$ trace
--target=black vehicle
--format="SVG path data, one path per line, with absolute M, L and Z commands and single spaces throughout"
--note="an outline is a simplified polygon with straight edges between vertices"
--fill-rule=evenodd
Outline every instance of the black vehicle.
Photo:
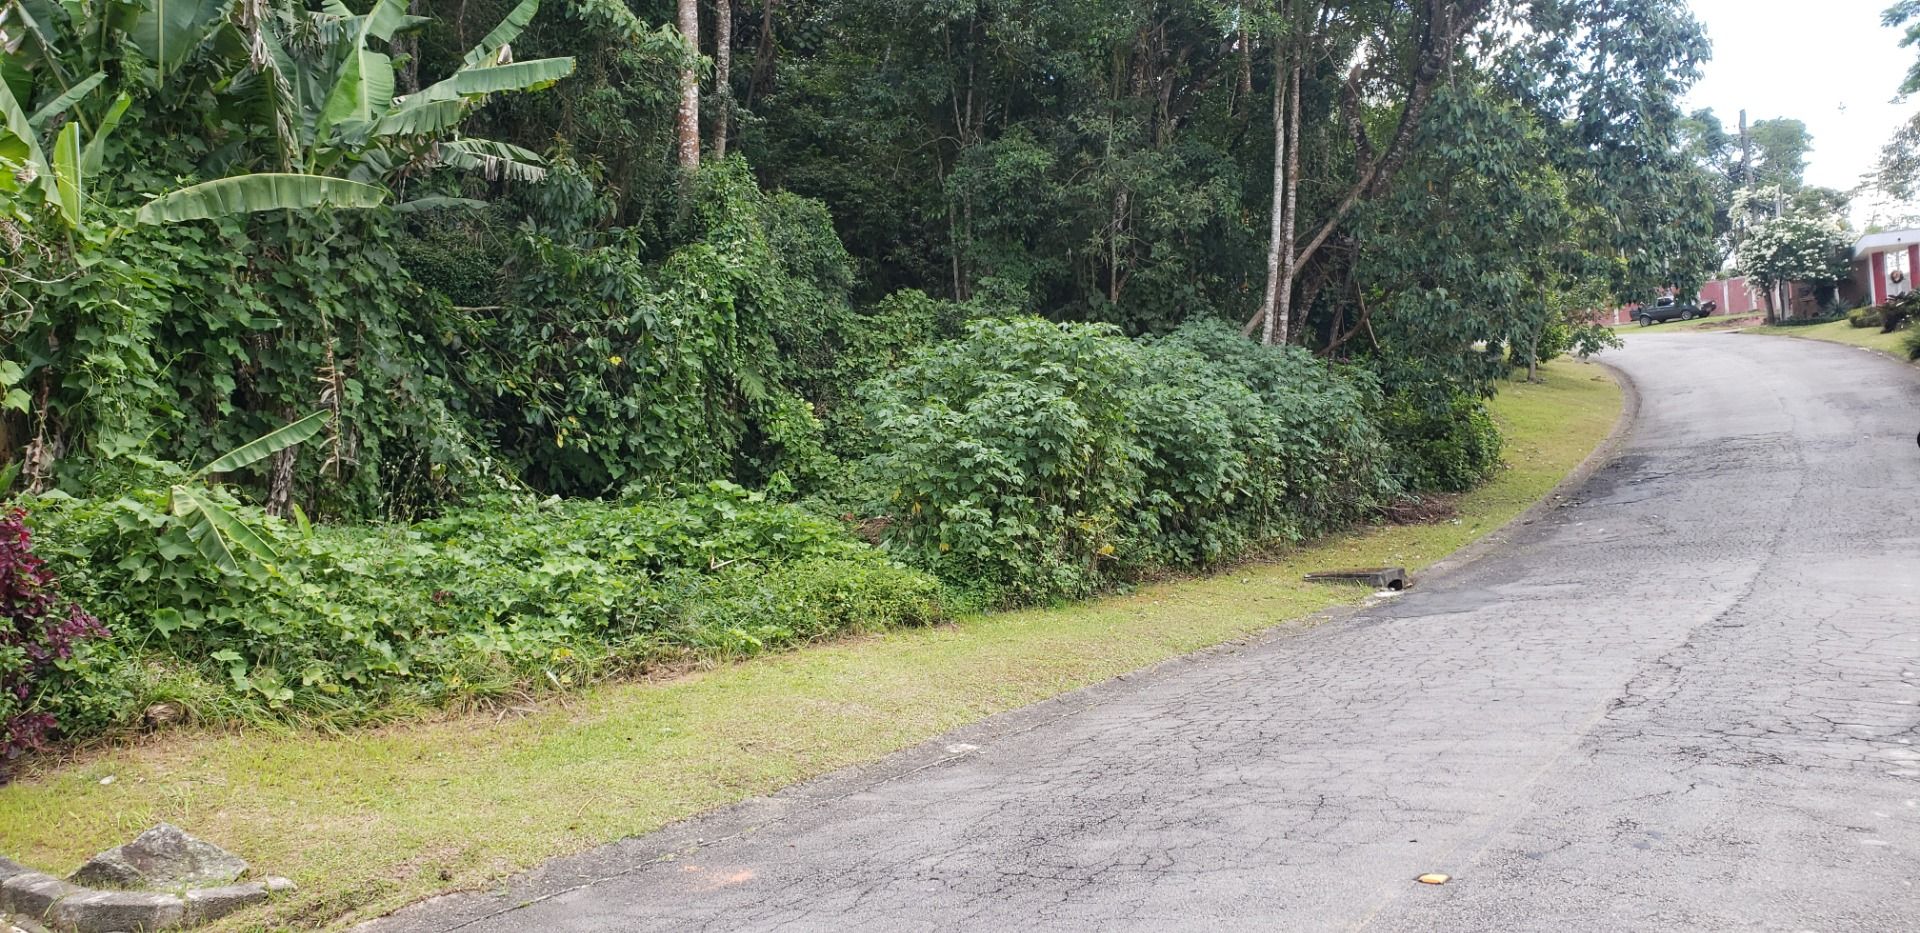
M 1634 313 L 1642 327 L 1676 320 L 1687 321 L 1709 316 L 1717 307 L 1715 302 L 1710 301 L 1703 305 L 1681 304 L 1671 297 L 1661 297 L 1653 306 L 1643 306 Z

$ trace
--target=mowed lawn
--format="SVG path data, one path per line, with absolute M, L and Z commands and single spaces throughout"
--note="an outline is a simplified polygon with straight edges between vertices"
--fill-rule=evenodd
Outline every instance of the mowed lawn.
M 93 854 L 162 819 L 228 847 L 252 862 L 256 873 L 290 876 L 299 892 L 219 925 L 218 930 L 339 927 L 442 890 L 482 885 L 547 858 L 649 831 L 681 818 L 917 744 L 947 730 L 1192 651 L 1283 625 L 1298 625 L 1320 610 L 1362 599 L 1362 589 L 1302 583 L 1309 570 L 1360 565 L 1427 566 L 1513 518 L 1544 495 L 1607 436 L 1622 408 L 1619 386 L 1598 366 L 1561 361 L 1545 368 L 1545 385 L 1509 384 L 1495 404 L 1510 464 L 1493 482 L 1459 500 L 1457 517 L 1433 525 L 1382 527 L 1321 540 L 1277 562 L 1239 567 L 1205 578 L 1143 587 L 1131 594 L 1057 608 L 982 615 L 948 626 L 831 643 L 665 681 L 605 685 L 522 709 L 409 724 L 341 736 L 296 732 L 175 733 L 38 767 L 0 791 L 0 851 L 40 869 L 65 873 Z
M 1746 333 L 1804 338 L 1852 345 L 1886 353 L 1903 360 L 1908 359 L 1905 344 L 1907 332 L 1882 333 L 1879 327 L 1856 328 L 1844 320 L 1825 324 L 1794 326 L 1762 326 L 1748 329 Z

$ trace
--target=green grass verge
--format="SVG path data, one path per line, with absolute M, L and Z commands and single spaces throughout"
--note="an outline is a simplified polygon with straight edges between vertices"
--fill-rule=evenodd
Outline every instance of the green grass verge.
M 1666 334 L 1684 332 L 1738 329 L 1760 324 L 1764 321 L 1764 314 L 1756 313 L 1733 316 L 1712 316 L 1691 321 L 1675 321 L 1644 327 L 1636 322 L 1613 325 L 1613 329 L 1625 336 Z
M 1796 337 L 1857 346 L 1885 353 L 1906 361 L 1905 332 L 1884 333 L 1878 328 L 1855 328 L 1844 320 L 1822 324 L 1798 326 L 1764 326 L 1749 328 L 1746 333 Z
M 529 710 L 447 719 L 331 737 L 307 732 L 175 733 L 33 769 L 0 791 L 0 849 L 40 869 L 62 872 L 157 821 L 168 820 L 241 853 L 263 874 L 285 874 L 300 883 L 299 893 L 218 925 L 223 930 L 345 925 L 441 890 L 478 886 L 548 858 L 659 828 L 667 823 L 919 743 L 950 729 L 1211 645 L 1291 623 L 1365 595 L 1355 588 L 1304 584 L 1303 572 L 1337 566 L 1400 564 L 1422 569 L 1510 520 L 1546 494 L 1608 434 L 1621 408 L 1621 389 L 1600 367 L 1561 361 L 1545 368 L 1545 384 L 1510 384 L 1494 404 L 1510 465 L 1491 483 L 1457 500 L 1457 517 L 1434 525 L 1369 528 L 1319 541 L 1278 560 L 1081 604 L 968 618 L 955 625 L 842 641 L 659 682 L 609 684 Z

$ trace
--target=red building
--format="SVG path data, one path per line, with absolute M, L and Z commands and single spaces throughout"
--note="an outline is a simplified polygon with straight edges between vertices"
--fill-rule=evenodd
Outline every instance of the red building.
M 1851 306 L 1880 305 L 1893 297 L 1910 291 L 1913 286 L 1912 277 L 1916 269 L 1920 269 L 1920 230 L 1908 229 L 1866 234 L 1854 244 L 1851 280 L 1841 284 L 1841 299 Z

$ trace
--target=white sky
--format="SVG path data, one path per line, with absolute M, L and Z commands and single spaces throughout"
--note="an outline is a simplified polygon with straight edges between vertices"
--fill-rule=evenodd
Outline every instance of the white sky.
M 1747 109 L 1750 121 L 1788 116 L 1805 122 L 1814 140 L 1806 177 L 1809 184 L 1851 190 L 1875 163 L 1879 151 L 1899 124 L 1920 108 L 1920 94 L 1904 105 L 1890 102 L 1920 50 L 1899 48 L 1900 30 L 1880 26 L 1880 14 L 1893 0 L 1689 0 L 1711 41 L 1713 55 L 1686 101 L 1686 108 L 1713 108 L 1729 132 L 1737 132 L 1739 110 Z M 1856 226 L 1869 221 L 1874 209 L 1857 203 L 1853 212 Z

